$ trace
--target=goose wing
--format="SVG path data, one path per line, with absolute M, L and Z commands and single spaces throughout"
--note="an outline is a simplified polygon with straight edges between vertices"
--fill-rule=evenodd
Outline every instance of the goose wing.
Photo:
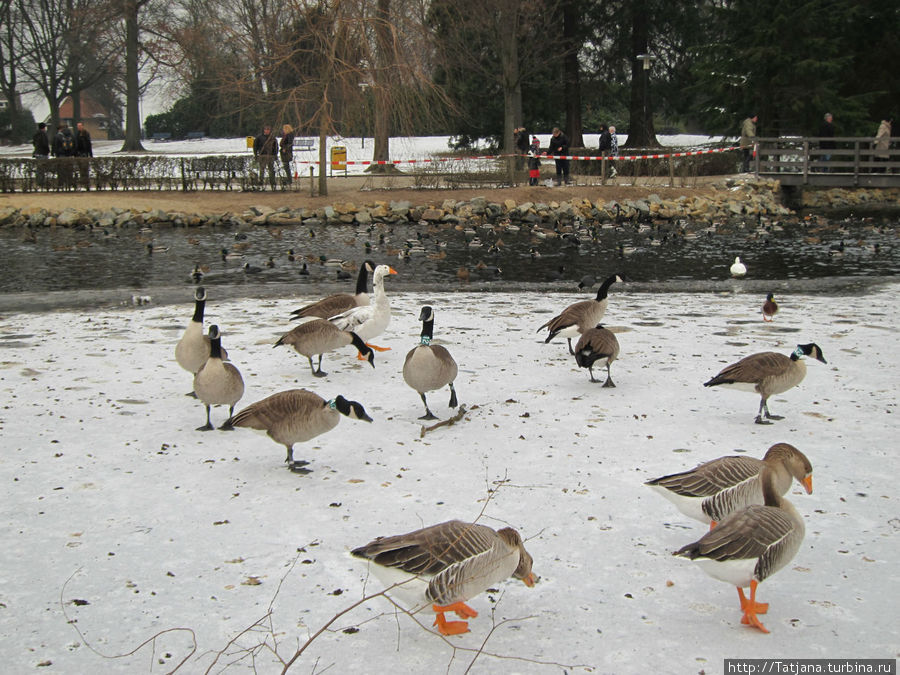
M 788 545 L 788 537 L 794 530 L 795 526 L 789 515 L 779 508 L 759 505 L 753 505 L 731 515 L 699 540 L 680 549 L 674 554 L 690 558 L 705 558 L 721 562 L 752 559 L 777 557 L 777 552 Z
M 453 520 L 405 534 L 378 538 L 366 545 L 352 551 L 352 555 L 370 560 L 382 566 L 396 568 L 411 574 L 433 576 L 491 550 L 497 539 L 496 532 L 487 526 Z
M 345 331 L 351 331 L 355 332 L 365 323 L 373 318 L 376 310 L 375 306 L 369 305 L 368 306 L 356 307 L 335 315 L 329 316 L 329 321 L 338 328 Z
M 277 393 L 248 406 L 233 416 L 231 421 L 234 426 L 249 428 L 259 430 L 269 430 L 291 417 L 296 416 L 304 418 L 323 405 L 324 399 L 309 390 L 301 389 L 294 389 Z
M 588 312 L 595 301 L 591 300 L 587 300 L 574 303 L 566 308 L 558 315 L 548 321 L 537 329 L 538 332 L 547 327 L 552 335 L 567 327 L 578 324 L 584 315 Z
M 782 374 L 791 365 L 791 359 L 787 356 L 774 352 L 763 352 L 746 357 L 735 363 L 728 366 L 704 385 L 711 386 L 736 382 L 743 382 L 748 383 L 757 382 L 765 378 Z
M 663 487 L 679 495 L 700 498 L 713 496 L 724 490 L 731 488 L 758 475 L 764 465 L 762 461 L 751 457 L 729 456 L 704 463 L 689 471 L 664 476 L 647 482 L 646 484 Z
M 306 317 L 317 317 L 325 319 L 359 306 L 359 303 L 356 296 L 348 294 L 335 294 L 299 309 L 295 310 L 291 313 L 292 318 L 296 319 Z M 368 296 L 365 297 L 367 302 Z

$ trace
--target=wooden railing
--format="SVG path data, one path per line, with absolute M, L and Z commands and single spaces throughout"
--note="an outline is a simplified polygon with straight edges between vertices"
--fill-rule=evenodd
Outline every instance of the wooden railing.
M 874 137 L 784 137 L 779 138 L 759 138 L 754 163 L 754 170 L 759 176 L 777 178 L 784 185 L 801 185 L 885 187 L 900 186 L 900 144 L 892 142 L 887 150 L 877 150 Z

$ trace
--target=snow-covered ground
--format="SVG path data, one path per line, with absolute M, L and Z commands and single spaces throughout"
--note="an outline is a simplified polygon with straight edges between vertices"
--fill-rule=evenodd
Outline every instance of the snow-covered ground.
M 897 416 L 899 284 L 858 296 L 783 296 L 775 323 L 762 323 L 756 294 L 639 294 L 614 285 L 606 324 L 616 329 L 623 353 L 611 369 L 616 389 L 603 389 L 576 367 L 561 338 L 547 345 L 534 329 L 576 298 L 570 294 L 390 293 L 394 315 L 372 369 L 348 349 L 324 357 L 325 380 L 314 380 L 304 357 L 272 344 L 289 326 L 288 313 L 310 297 L 219 302 L 212 287 L 207 312 L 247 385 L 237 409 L 280 390 L 306 386 L 328 398 L 341 394 L 364 404 L 374 423 L 343 419 L 335 430 L 294 450 L 314 471 L 305 477 L 284 468 L 284 448 L 250 430 L 195 432 L 205 418 L 201 404 L 186 396 L 191 378 L 173 361 L 174 346 L 193 311 L 189 289 L 182 306 L 13 315 L 0 318 L 0 389 L 5 404 L 0 415 L 3 546 L 0 550 L 0 646 L 4 672 L 114 673 L 169 672 L 186 657 L 181 672 L 202 673 L 222 651 L 214 670 L 280 672 L 270 647 L 284 660 L 336 614 L 381 587 L 347 551 L 374 538 L 456 518 L 518 528 L 542 580 L 532 589 L 511 579 L 469 603 L 480 612 L 465 636 L 444 639 L 430 631 L 430 615 L 399 614 L 384 598 L 375 598 L 342 616 L 307 648 L 290 672 L 461 672 L 508 673 L 721 673 L 724 658 L 898 657 L 896 618 L 898 578 Z M 735 451 L 759 457 L 781 440 L 806 452 L 814 465 L 814 494 L 807 496 L 795 485 L 789 497 L 807 521 L 807 536 L 794 562 L 760 586 L 769 636 L 741 624 L 736 591 L 669 553 L 704 534 L 704 526 L 687 519 L 642 482 Z M 468 412 L 463 420 L 420 436 L 422 404 L 401 378 L 403 357 L 417 343 L 419 307 L 427 302 L 436 308 L 435 337 L 449 348 L 461 366 L 456 389 Z M 754 426 L 757 396 L 703 388 L 701 383 L 738 357 L 768 349 L 784 353 L 809 340 L 820 344 L 828 364 L 812 361 L 803 384 L 769 401 L 772 412 L 786 418 L 770 426 Z M 443 419 L 450 416 L 447 390 L 429 396 L 432 409 Z M 168 629 L 156 642 L 118 660 L 150 637 Z M 212 420 L 219 425 L 228 413 L 217 407 Z

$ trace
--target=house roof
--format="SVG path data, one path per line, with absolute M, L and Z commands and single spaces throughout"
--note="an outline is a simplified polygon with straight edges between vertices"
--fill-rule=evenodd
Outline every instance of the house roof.
M 109 117 L 109 112 L 88 94 L 82 92 L 80 96 L 81 104 L 81 118 L 103 117 L 104 118 Z M 62 119 L 71 119 L 73 116 L 73 100 L 71 96 L 67 96 L 60 105 L 59 110 L 59 117 Z

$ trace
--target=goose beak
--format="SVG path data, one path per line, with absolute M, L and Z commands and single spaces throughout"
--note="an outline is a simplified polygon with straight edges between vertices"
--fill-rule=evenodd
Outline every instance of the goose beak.
M 393 274 L 394 275 L 398 274 L 398 273 L 393 267 L 389 267 L 389 274 Z
M 812 475 L 810 474 L 804 478 L 801 482 L 807 494 L 811 494 L 813 490 L 812 483 Z
M 532 572 L 522 579 L 522 580 L 525 585 L 530 588 L 534 586 L 538 579 L 538 577 Z

